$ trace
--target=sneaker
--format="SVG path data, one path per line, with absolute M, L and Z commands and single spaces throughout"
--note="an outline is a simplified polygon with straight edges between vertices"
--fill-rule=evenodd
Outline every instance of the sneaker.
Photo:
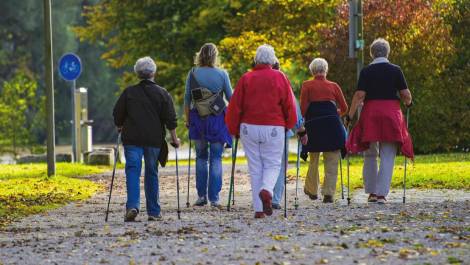
M 380 204 L 384 204 L 386 203 L 386 199 L 385 196 L 377 196 L 377 203 Z
M 157 214 L 159 215 L 152 215 L 154 216 L 150 215 L 148 217 L 148 221 L 159 221 L 163 219 L 161 214 Z
M 281 205 L 277 203 L 272 203 L 272 208 L 278 210 L 282 209 Z
M 255 212 L 255 214 L 254 218 L 256 219 L 265 218 L 266 216 L 264 212 Z
M 205 206 L 208 202 L 206 198 L 204 197 L 199 197 L 195 203 L 194 202 L 194 206 Z
M 130 208 L 132 209 L 127 209 L 126 212 L 124 220 L 126 222 L 134 222 L 136 217 L 138 214 L 138 210 L 135 208 Z
M 334 202 L 333 197 L 332 195 L 324 195 L 323 199 L 323 203 L 332 203 Z
M 215 201 L 216 202 L 211 202 L 210 205 L 212 208 L 216 208 L 220 210 L 221 209 L 223 208 L 221 204 L 219 202 Z
M 377 195 L 372 193 L 370 194 L 369 195 L 369 196 L 367 200 L 368 203 L 373 203 L 377 202 Z
M 259 196 L 263 204 L 263 211 L 267 216 L 271 216 L 273 212 L 272 209 L 272 198 L 271 194 L 266 190 L 264 189 L 260 191 Z

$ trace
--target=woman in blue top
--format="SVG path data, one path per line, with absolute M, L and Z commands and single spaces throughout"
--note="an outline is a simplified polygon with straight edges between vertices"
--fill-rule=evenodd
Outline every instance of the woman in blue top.
M 191 88 L 190 84 L 191 72 L 199 85 L 210 90 L 211 92 L 216 93 L 222 92 L 228 102 L 232 95 L 232 87 L 227 72 L 217 67 L 218 61 L 218 51 L 216 46 L 211 43 L 205 43 L 196 55 L 195 62 L 196 67 L 189 72 L 186 82 L 185 99 L 184 97 L 186 125 L 189 129 L 189 136 L 190 140 L 194 140 L 196 149 L 196 185 L 198 196 L 195 206 L 204 206 L 208 203 L 207 196 L 213 207 L 220 207 L 219 198 L 219 193 L 222 187 L 222 155 L 225 145 L 230 148 L 232 144 L 232 139 L 228 131 L 224 121 L 225 115 L 225 110 L 219 115 L 211 115 L 203 117 L 199 116 L 198 112 L 194 106 L 194 102 L 191 95 Z
M 277 180 L 273 191 L 272 208 L 275 209 L 281 209 L 281 202 L 284 190 L 285 172 L 286 162 L 286 158 L 288 158 L 288 154 L 283 155 L 280 173 Z M 303 124 L 304 122 L 301 113 L 300 106 L 297 100 L 296 101 L 297 122 L 294 128 L 286 132 L 288 139 L 295 135 L 296 132 L 300 132 L 305 131 Z M 273 69 L 281 71 L 280 65 L 279 61 L 273 65 Z M 306 144 L 307 137 L 305 136 L 301 138 L 302 143 Z M 287 140 L 285 148 L 289 149 L 289 142 Z

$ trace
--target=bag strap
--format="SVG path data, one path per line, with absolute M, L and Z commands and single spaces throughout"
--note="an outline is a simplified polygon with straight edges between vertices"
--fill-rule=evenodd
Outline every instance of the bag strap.
M 190 76 L 189 81 L 190 90 L 192 90 L 200 87 L 200 85 L 195 76 L 195 70 L 193 67 L 190 72 Z
M 190 72 L 190 76 L 189 81 L 190 90 L 197 89 L 195 88 L 200 88 L 201 86 L 197 80 L 195 74 L 195 68 L 192 68 Z M 216 92 L 212 94 L 219 94 L 219 93 L 223 94 L 223 87 Z

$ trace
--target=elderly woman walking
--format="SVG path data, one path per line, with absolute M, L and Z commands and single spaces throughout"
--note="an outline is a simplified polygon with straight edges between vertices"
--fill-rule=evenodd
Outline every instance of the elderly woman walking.
M 255 65 L 252 71 L 245 73 L 238 82 L 227 111 L 226 121 L 230 133 L 236 136 L 240 135 L 244 150 L 248 160 L 248 166 L 251 179 L 252 196 L 255 213 L 255 218 L 263 218 L 267 215 L 272 215 L 272 203 L 273 189 L 278 178 L 280 170 L 286 135 L 286 130 L 293 128 L 297 120 L 295 102 L 292 90 L 289 81 L 283 73 L 271 67 L 277 60 L 273 47 L 265 44 L 257 48 L 255 59 Z
M 196 151 L 196 185 L 198 196 L 195 206 L 203 206 L 207 204 L 209 199 L 212 207 L 220 208 L 219 196 L 222 186 L 222 154 L 225 146 L 230 147 L 232 143 L 232 139 L 228 131 L 224 121 L 225 113 L 224 95 L 226 101 L 229 101 L 232 95 L 232 90 L 230 80 L 226 71 L 217 67 L 218 59 L 218 51 L 216 46 L 211 43 L 206 43 L 201 48 L 196 57 L 195 61 L 196 67 L 189 72 L 186 84 L 184 103 L 185 107 L 186 125 L 189 129 L 189 139 L 195 141 Z M 218 105 L 211 105 L 210 102 L 218 102 Z
M 348 139 L 346 146 L 349 152 L 354 153 L 364 151 L 364 157 L 363 176 L 365 188 L 365 192 L 369 194 L 368 202 L 377 202 L 382 204 L 386 202 L 386 197 L 389 192 L 397 148 L 400 147 L 403 154 L 409 158 L 413 158 L 413 147 L 400 106 L 400 98 L 408 108 L 412 103 L 412 97 L 400 67 L 389 62 L 388 57 L 390 50 L 389 44 L 385 39 L 379 38 L 370 45 L 370 54 L 373 59 L 372 63 L 361 71 L 356 92 L 355 92 L 347 119 L 351 121 L 359 105 L 364 104 L 361 114 Z M 380 155 L 380 168 L 377 167 L 377 159 Z
M 139 212 L 140 206 L 140 181 L 142 162 L 142 156 L 145 162 L 145 174 L 144 183 L 148 221 L 154 221 L 161 218 L 159 199 L 158 161 L 165 165 L 168 151 L 165 140 L 165 128 L 170 129 L 172 146 L 178 147 L 180 142 L 176 134 L 177 121 L 172 99 L 170 95 L 164 88 L 157 85 L 154 80 L 157 68 L 150 56 L 138 59 L 133 69 L 141 81 L 137 84 L 126 88 L 120 96 L 114 107 L 113 115 L 115 124 L 122 133 L 122 139 L 126 161 L 125 169 L 126 177 L 127 197 L 125 222 L 134 221 Z
M 338 162 L 340 158 L 340 151 L 344 146 L 346 137 L 344 128 L 341 121 L 340 116 L 346 113 L 348 107 L 345 100 L 341 89 L 339 85 L 326 79 L 328 71 L 328 64 L 326 60 L 322 58 L 315 58 L 309 66 L 310 71 L 314 78 L 303 83 L 301 90 L 301 109 L 305 122 L 308 138 L 308 144 L 303 146 L 302 152 L 304 157 L 307 157 L 306 152 L 310 153 L 310 161 L 304 188 L 304 192 L 313 200 L 318 199 L 319 177 L 319 171 L 318 169 L 320 152 L 323 152 L 325 175 L 322 189 L 323 203 L 332 203 L 334 200 L 338 171 Z

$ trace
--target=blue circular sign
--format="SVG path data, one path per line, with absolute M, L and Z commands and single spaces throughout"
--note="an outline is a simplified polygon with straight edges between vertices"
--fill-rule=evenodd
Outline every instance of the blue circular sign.
M 82 69 L 81 61 L 79 57 L 76 55 L 72 53 L 67 53 L 62 56 L 59 62 L 59 71 L 60 75 L 64 80 L 71 81 L 75 80 L 80 76 Z

